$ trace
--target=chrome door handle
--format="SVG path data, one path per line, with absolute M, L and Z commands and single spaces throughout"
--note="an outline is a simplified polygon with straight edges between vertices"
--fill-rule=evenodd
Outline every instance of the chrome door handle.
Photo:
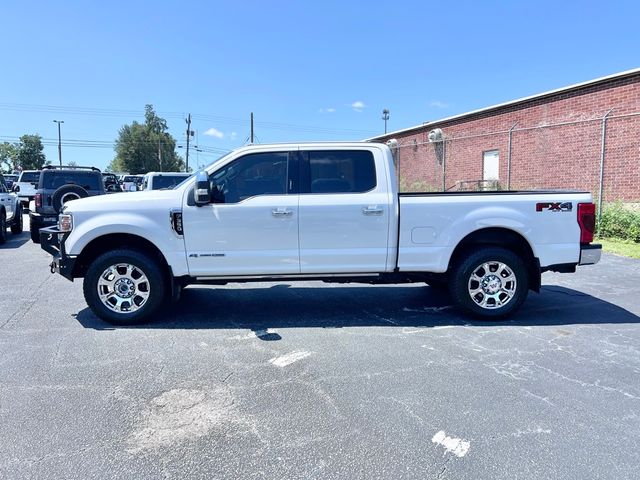
M 279 218 L 286 217 L 290 217 L 293 215 L 293 211 L 289 210 L 282 209 L 278 209 L 276 210 L 272 210 L 272 215 Z
M 382 215 L 384 211 L 382 208 L 376 207 L 371 207 L 371 206 L 362 209 L 362 213 L 365 215 L 371 216 L 373 215 L 378 216 Z

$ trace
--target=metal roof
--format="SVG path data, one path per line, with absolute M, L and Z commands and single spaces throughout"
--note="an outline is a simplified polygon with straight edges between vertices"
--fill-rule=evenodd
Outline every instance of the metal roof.
M 633 69 L 606 76 L 545 92 L 490 106 L 460 114 L 436 120 L 430 121 L 411 127 L 368 138 L 367 141 L 375 140 L 380 138 L 387 137 L 419 129 L 430 126 L 464 118 L 470 116 L 485 113 L 503 108 L 517 105 L 523 103 L 576 90 L 606 82 L 640 74 L 640 68 Z

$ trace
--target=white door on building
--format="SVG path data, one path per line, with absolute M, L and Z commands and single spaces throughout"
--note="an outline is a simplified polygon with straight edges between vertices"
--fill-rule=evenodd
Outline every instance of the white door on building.
M 483 180 L 499 180 L 499 154 L 498 150 L 492 150 L 483 152 Z

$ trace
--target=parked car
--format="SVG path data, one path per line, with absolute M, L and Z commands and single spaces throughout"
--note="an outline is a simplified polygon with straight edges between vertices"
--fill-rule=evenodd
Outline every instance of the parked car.
M 124 175 L 120 177 L 120 182 L 123 191 L 127 192 L 140 190 L 144 175 Z
M 193 174 L 188 173 L 177 172 L 149 172 L 144 177 L 141 190 L 156 190 L 173 188 Z
M 46 166 L 41 172 L 37 189 L 35 193 L 34 210 L 29 213 L 31 238 L 34 243 L 40 243 L 39 229 L 45 227 L 53 225 L 57 222 L 59 212 L 67 202 L 91 196 L 105 195 L 105 190 L 100 170 L 94 167 L 70 167 Z
M 120 185 L 118 178 L 115 174 L 106 172 L 102 172 L 103 181 L 105 190 L 108 193 L 116 193 L 124 191 Z
M 6 241 L 6 231 L 8 227 L 13 234 L 20 234 L 23 230 L 23 220 L 22 207 L 19 199 L 17 195 L 9 192 L 4 175 L 0 174 L 0 244 L 4 244 Z
M 40 174 L 40 170 L 23 170 L 16 181 L 13 186 L 13 190 L 18 196 L 22 205 L 25 210 L 29 210 L 29 202 L 34 199 L 37 186 Z
M 57 226 L 41 230 L 42 248 L 53 255 L 52 270 L 71 280 L 82 277 L 85 299 L 95 314 L 113 324 L 130 324 L 151 320 L 167 298 L 178 299 L 182 288 L 190 284 L 223 284 L 230 282 L 315 279 L 329 282 L 379 284 L 422 282 L 447 284 L 454 303 L 476 316 L 498 320 L 516 312 L 531 290 L 539 291 L 542 271 L 574 272 L 577 266 L 598 263 L 602 246 L 592 244 L 595 224 L 595 207 L 588 192 L 563 191 L 398 193 L 393 149 L 384 144 L 351 142 L 248 146 L 232 152 L 173 189 L 138 193 L 135 202 L 123 201 L 124 194 L 104 199 L 86 199 L 64 205 Z

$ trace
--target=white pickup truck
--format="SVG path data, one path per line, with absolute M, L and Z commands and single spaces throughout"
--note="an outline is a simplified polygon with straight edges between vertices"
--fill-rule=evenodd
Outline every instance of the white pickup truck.
M 71 280 L 82 277 L 85 300 L 96 315 L 113 324 L 131 324 L 150 320 L 167 298 L 177 300 L 182 288 L 190 284 L 224 284 L 230 282 L 314 280 L 334 282 L 389 283 L 425 282 L 435 287 L 447 285 L 456 304 L 479 317 L 503 318 L 515 312 L 531 290 L 539 291 L 542 271 L 574 272 L 577 265 L 594 264 L 600 260 L 601 246 L 592 244 L 596 210 L 589 193 L 556 191 L 449 193 L 398 193 L 393 152 L 386 144 L 353 142 L 262 145 L 247 146 L 232 152 L 170 190 L 115 194 L 72 201 L 65 204 L 56 226 L 40 230 L 42 248 L 54 256 L 50 269 Z

